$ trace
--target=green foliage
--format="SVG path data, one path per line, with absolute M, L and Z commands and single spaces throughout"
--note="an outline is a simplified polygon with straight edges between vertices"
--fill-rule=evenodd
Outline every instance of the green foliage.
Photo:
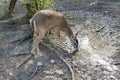
M 92 2 L 91 1 L 90 6 L 96 6 L 97 5 L 96 2 Z
M 9 4 L 9 0 L 5 0 L 7 1 L 1 1 L 0 4 L 0 10 L 6 12 L 7 10 L 7 5 Z
M 1 33 L 0 34 L 0 38 L 2 39 L 3 38 L 7 38 L 9 36 L 7 34 Z
M 32 15 L 40 10 L 47 8 L 49 6 L 53 6 L 53 0 L 20 0 L 24 5 L 25 7 L 31 15 Z

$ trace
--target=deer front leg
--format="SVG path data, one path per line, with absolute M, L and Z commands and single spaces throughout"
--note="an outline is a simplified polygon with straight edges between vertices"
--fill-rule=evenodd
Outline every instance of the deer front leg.
M 34 54 L 35 58 L 36 59 L 41 56 L 43 55 L 40 53 L 39 44 L 40 43 L 42 39 L 40 35 L 39 34 L 39 33 L 34 32 L 34 35 L 32 48 L 32 54 Z

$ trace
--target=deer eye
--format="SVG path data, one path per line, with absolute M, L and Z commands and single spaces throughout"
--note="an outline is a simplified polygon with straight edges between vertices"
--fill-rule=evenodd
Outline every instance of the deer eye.
M 76 45 L 78 45 L 78 40 L 75 40 L 74 45 L 78 46 Z

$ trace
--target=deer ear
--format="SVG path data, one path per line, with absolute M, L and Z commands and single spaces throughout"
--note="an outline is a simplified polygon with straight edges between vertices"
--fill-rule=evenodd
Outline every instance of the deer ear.
M 76 37 L 78 35 L 78 31 L 75 35 Z

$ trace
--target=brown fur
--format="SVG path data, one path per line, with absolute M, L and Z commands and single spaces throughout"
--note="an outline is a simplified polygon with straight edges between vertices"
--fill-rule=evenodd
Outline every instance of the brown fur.
M 78 42 L 76 36 L 75 37 L 72 31 L 68 25 L 67 21 L 66 20 L 63 15 L 63 14 L 60 13 L 52 10 L 42 10 L 38 12 L 30 19 L 30 24 L 33 26 L 34 30 L 34 34 L 33 47 L 32 52 L 35 56 L 36 57 L 42 56 L 42 54 L 40 54 L 39 45 L 39 44 L 48 30 L 52 28 L 52 30 L 53 28 L 55 32 L 58 37 L 60 36 L 60 31 L 62 31 L 66 33 L 66 34 L 69 38 L 71 42 L 71 43 L 75 49 L 78 49 Z

